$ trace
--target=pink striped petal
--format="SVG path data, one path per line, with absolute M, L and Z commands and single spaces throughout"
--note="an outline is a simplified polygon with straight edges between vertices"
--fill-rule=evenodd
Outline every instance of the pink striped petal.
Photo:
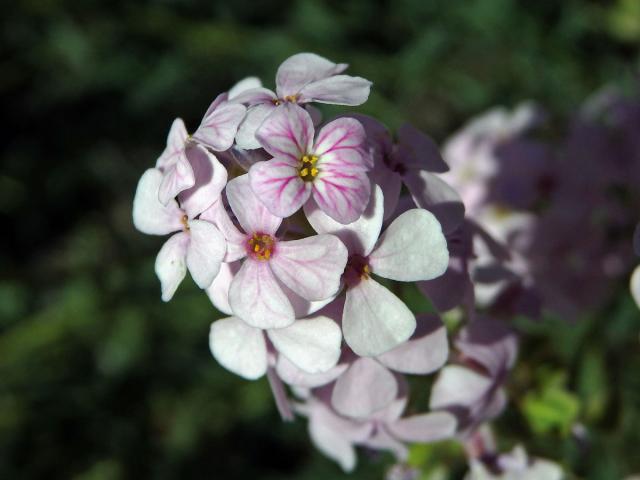
M 168 135 L 166 147 L 161 156 L 157 159 L 156 168 L 163 170 L 169 165 L 175 163 L 177 156 L 180 155 L 184 148 L 185 142 L 188 136 L 188 134 L 184 123 L 182 119 L 176 118 L 173 122 Z
M 312 182 L 305 182 L 300 178 L 297 165 L 287 158 L 275 158 L 265 162 L 258 162 L 251 167 L 249 174 L 251 188 L 255 195 L 272 214 L 282 218 L 288 217 L 297 211 L 310 197 L 312 190 Z
M 258 104 L 249 108 L 245 117 L 238 129 L 236 136 L 236 143 L 239 148 L 246 150 L 252 150 L 259 149 L 261 146 L 255 135 L 257 130 L 265 120 L 277 107 L 271 102 Z
M 366 102 L 369 96 L 372 82 L 363 78 L 344 75 L 336 75 L 309 84 L 300 90 L 300 102 L 314 102 L 341 105 L 357 106 Z
M 181 192 L 178 196 L 181 205 L 190 218 L 194 218 L 208 208 L 220 198 L 220 195 L 227 182 L 227 172 L 225 168 L 218 160 L 215 156 L 199 145 L 192 145 L 186 149 L 186 154 L 192 169 L 194 177 L 194 182 L 192 187 Z
M 321 158 L 318 163 L 320 165 L 343 169 L 349 168 L 366 170 L 372 167 L 372 157 L 364 154 L 364 149 L 366 137 L 363 126 L 355 119 L 345 117 L 332 121 L 321 129 L 315 142 L 313 149 L 313 153 Z
M 181 192 L 193 186 L 195 182 L 195 176 L 191 165 L 183 149 L 180 154 L 176 155 L 172 164 L 168 164 L 164 169 L 163 178 L 158 191 L 158 197 L 161 203 L 166 205 Z
M 229 302 L 235 315 L 244 320 L 247 324 L 256 328 L 266 329 L 287 327 L 295 321 L 294 311 L 289 301 L 278 284 L 272 272 L 268 262 L 264 262 L 247 258 L 231 284 L 229 292 Z
M 365 210 L 369 202 L 371 188 L 370 181 L 366 173 L 359 171 L 352 171 L 344 172 L 337 170 L 322 169 L 313 183 L 313 197 L 321 210 L 339 223 L 348 224 L 357 220 Z
M 335 295 L 340 287 L 340 280 L 347 261 L 347 250 L 343 243 L 334 235 L 317 235 L 298 240 L 278 242 L 276 252 L 271 261 L 271 267 L 278 279 L 297 294 L 308 300 L 322 300 Z
M 227 198 L 230 206 L 239 223 L 248 235 L 259 232 L 271 235 L 274 235 L 282 222 L 281 218 L 270 213 L 269 211 L 253 192 L 250 185 L 249 175 L 246 174 L 235 178 L 228 183 L 226 188 Z
M 331 76 L 341 72 L 347 68 L 347 64 L 336 64 L 318 55 L 311 53 L 300 53 L 287 58 L 279 67 L 276 76 L 277 93 L 280 98 L 285 98 L 286 96 L 298 94 L 303 87 L 311 82 Z
M 226 210 L 221 197 L 217 201 L 201 214 L 200 219 L 208 221 L 212 223 L 218 228 L 225 238 L 227 245 L 227 249 L 224 261 L 231 262 L 243 258 L 247 253 L 245 244 L 247 236 L 238 230 Z
M 310 153 L 314 134 L 314 128 L 312 120 L 308 112 L 297 105 L 286 103 L 277 107 L 265 120 L 255 133 L 256 138 L 264 149 L 274 157 L 286 157 L 293 161 L 298 162 L 304 154 Z
M 210 148 L 216 151 L 224 151 L 231 147 L 240 123 L 243 119 L 247 109 L 239 103 L 223 102 L 212 111 L 208 113 L 203 119 L 199 127 L 193 135 L 193 139 Z

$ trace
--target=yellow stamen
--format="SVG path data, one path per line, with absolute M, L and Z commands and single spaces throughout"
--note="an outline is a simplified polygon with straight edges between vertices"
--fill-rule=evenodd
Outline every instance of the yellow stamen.
M 264 261 L 269 260 L 272 254 L 272 250 L 274 245 L 274 240 L 270 235 L 254 233 L 251 239 L 249 239 L 248 244 L 249 248 L 253 254 L 256 259 Z
M 304 181 L 312 181 L 319 174 L 319 169 L 315 165 L 318 160 L 318 156 L 310 154 L 306 154 L 300 158 L 299 175 Z
M 189 231 L 190 229 L 188 222 L 188 217 L 187 215 L 183 215 L 181 219 L 181 222 L 183 226 L 183 231 Z
M 287 95 L 289 96 L 285 96 L 284 99 L 285 101 L 293 103 L 297 103 L 298 97 L 297 95 Z

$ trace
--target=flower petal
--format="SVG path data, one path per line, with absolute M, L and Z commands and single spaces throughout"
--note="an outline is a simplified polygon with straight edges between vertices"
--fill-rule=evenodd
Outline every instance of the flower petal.
M 320 209 L 339 223 L 348 224 L 357 220 L 365 210 L 369 202 L 371 188 L 370 181 L 365 172 L 351 171 L 344 172 L 331 169 L 325 169 L 320 171 L 313 184 L 313 197 Z
M 341 72 L 347 68 L 347 64 L 336 64 L 318 55 L 311 53 L 300 53 L 287 58 L 279 67 L 276 76 L 276 81 L 278 96 L 281 98 L 298 94 L 303 87 L 311 82 L 331 76 Z
M 448 357 L 449 349 L 447 339 L 447 331 L 439 317 L 432 314 L 422 314 L 417 317 L 417 329 L 408 341 L 385 353 L 376 357 L 382 364 L 395 371 L 410 374 L 428 374 L 437 370 L 444 365 Z
M 408 442 L 433 442 L 449 438 L 453 436 L 457 427 L 457 420 L 453 415 L 447 412 L 434 412 L 412 416 L 400 419 L 395 422 L 388 425 L 389 430 L 393 435 L 402 440 Z
M 181 118 L 176 118 L 173 122 L 168 135 L 166 147 L 161 156 L 157 159 L 156 168 L 163 170 L 168 166 L 175 163 L 177 156 L 180 155 L 184 148 L 185 142 L 188 136 L 187 130 L 183 121 Z
M 180 154 L 176 155 L 175 162 L 166 166 L 163 172 L 163 178 L 158 191 L 158 198 L 163 205 L 166 205 L 169 201 L 173 199 L 181 192 L 193 186 L 195 182 L 195 176 L 190 163 L 186 156 L 184 149 Z
M 300 91 L 300 101 L 355 106 L 360 105 L 366 102 L 369 96 L 372 82 L 363 78 L 345 75 L 335 75 L 324 79 L 313 82 L 304 87 Z
M 246 107 L 239 103 L 227 102 L 223 102 L 204 117 L 199 127 L 193 135 L 193 139 L 210 148 L 216 151 L 224 151 L 231 147 L 240 123 L 244 118 L 246 111 Z
M 382 235 L 369 258 L 369 262 L 373 272 L 377 275 L 394 280 L 403 281 L 411 281 L 428 280 L 442 275 L 447 269 L 449 257 L 447 243 L 438 221 L 430 212 L 420 209 L 413 209 L 405 212 L 395 219 Z
M 251 107 L 247 111 L 245 118 L 239 126 L 235 139 L 238 147 L 247 150 L 252 150 L 260 148 L 261 146 L 255 135 L 257 130 L 265 120 L 276 108 L 274 104 L 270 102 L 266 103 L 261 103 Z
M 279 355 L 276 366 L 276 370 L 280 378 L 289 385 L 306 388 L 314 388 L 329 384 L 339 377 L 348 367 L 348 363 L 339 363 L 325 372 L 311 374 L 306 372 L 298 367 L 283 355 Z
M 366 257 L 371 252 L 379 236 L 383 219 L 383 206 L 384 202 L 382 190 L 377 184 L 373 190 L 368 206 L 361 216 L 355 221 L 346 225 L 337 222 L 322 211 L 313 199 L 304 205 L 304 211 L 307 219 L 316 232 L 321 234 L 328 233 L 335 235 L 344 243 L 350 255 L 356 253 Z
M 347 250 L 343 243 L 334 235 L 317 235 L 297 240 L 278 242 L 276 251 L 270 263 L 275 275 L 288 287 L 306 300 L 317 301 L 325 299 L 335 295 L 340 287 L 340 280 L 347 261 Z
M 356 119 L 344 117 L 336 119 L 323 127 L 320 131 L 313 147 L 313 153 L 320 158 L 318 165 L 327 166 L 336 169 L 346 169 L 350 168 L 367 170 L 372 167 L 372 157 L 365 154 L 364 148 L 366 139 L 364 127 Z
M 184 213 L 178 206 L 177 202 L 172 199 L 164 206 L 158 198 L 158 191 L 163 175 L 161 171 L 154 168 L 146 171 L 139 180 L 133 203 L 133 223 L 136 229 L 147 234 L 162 235 L 176 231 L 181 230 L 182 226 L 181 220 Z
M 382 450 L 392 452 L 397 461 L 402 462 L 406 462 L 409 452 L 408 448 L 401 442 L 392 436 L 387 430 L 386 425 L 383 425 L 376 429 L 372 435 L 364 444 L 365 446 L 374 450 Z
M 268 116 L 257 130 L 255 136 L 263 148 L 274 157 L 285 157 L 295 162 L 299 161 L 303 155 L 310 153 L 315 129 L 308 111 L 297 105 L 286 103 L 277 107 Z
M 442 369 L 433 385 L 429 405 L 431 409 L 440 409 L 457 406 L 470 408 L 482 398 L 491 387 L 491 379 L 468 368 L 457 365 L 448 365 Z
M 268 330 L 268 335 L 276 349 L 302 370 L 310 374 L 314 374 L 326 372 L 335 366 L 340 356 L 342 337 L 340 327 L 328 317 L 319 316 L 314 318 L 297 321 L 290 326 L 285 328 Z
M 229 291 L 229 302 L 234 314 L 253 327 L 265 329 L 286 327 L 292 324 L 295 319 L 293 308 L 286 296 L 278 285 L 269 265 L 269 262 L 264 262 L 248 258 L 244 262 L 240 270 L 232 282 Z
M 155 266 L 155 272 L 161 282 L 162 300 L 168 302 L 172 297 L 185 276 L 187 271 L 186 260 L 187 249 L 189 244 L 189 235 L 181 231 L 169 238 L 164 244 L 156 257 Z
M 267 234 L 274 235 L 282 222 L 282 218 L 273 215 L 269 211 L 257 197 L 252 190 L 250 184 L 249 175 L 247 174 L 235 178 L 228 183 L 226 189 L 227 198 L 230 206 L 239 223 L 248 235 L 258 232 Z
M 230 317 L 213 322 L 210 329 L 209 342 L 211 353 L 221 366 L 244 378 L 251 380 L 258 379 L 266 373 L 267 367 L 267 350 L 263 332 L 256 328 L 252 328 L 236 317 Z
M 201 214 L 199 218 L 214 224 L 220 230 L 226 241 L 227 247 L 224 262 L 233 262 L 246 256 L 247 252 L 245 243 L 247 238 L 247 235 L 239 231 L 229 216 L 221 198 L 217 201 Z
M 414 315 L 401 300 L 386 288 L 371 278 L 368 278 L 347 290 L 346 299 L 342 320 L 343 334 L 346 342 L 357 355 L 364 356 L 376 356 L 392 349 L 404 342 L 412 335 L 416 327 L 416 323 Z
M 397 131 L 397 134 L 399 147 L 394 155 L 402 165 L 408 168 L 422 169 L 436 173 L 444 173 L 450 169 L 442 157 L 438 147 L 431 138 L 408 123 L 404 123 Z
M 187 190 L 181 192 L 178 197 L 181 205 L 190 218 L 194 218 L 212 205 L 218 199 L 227 182 L 227 172 L 224 166 L 220 163 L 216 157 L 201 146 L 190 146 L 186 151 L 186 155 L 189 160 L 194 176 L 194 183 L 192 187 Z
M 216 276 L 211 284 L 205 291 L 215 308 L 226 315 L 232 315 L 232 311 L 229 302 L 229 290 L 231 282 L 241 267 L 240 262 L 233 262 L 231 263 L 222 263 L 218 275 Z
M 254 76 L 250 76 L 243 79 L 234 84 L 228 91 L 228 100 L 234 100 L 241 94 L 253 89 L 260 88 L 262 87 L 262 83 L 260 79 Z
M 287 158 L 275 158 L 265 162 L 258 162 L 251 167 L 249 174 L 252 189 L 255 194 L 269 211 L 276 216 L 285 218 L 296 212 L 308 199 L 311 194 L 312 188 L 311 182 L 305 182 L 300 178 L 297 167 Z
M 390 371 L 373 359 L 361 358 L 354 362 L 344 374 L 339 377 L 334 386 L 331 399 L 332 404 L 336 411 L 343 415 L 354 418 L 368 418 L 371 414 L 384 408 L 393 402 L 398 392 L 398 384 L 395 377 Z
M 417 206 L 431 211 L 441 223 L 443 231 L 448 234 L 457 229 L 464 219 L 465 207 L 458 193 L 447 183 L 438 176 L 423 170 L 410 170 L 403 176 L 403 180 L 409 191 L 414 201 Z
M 640 309 L 640 266 L 635 268 L 631 277 L 630 284 L 631 292 L 634 299 Z
M 211 223 L 201 220 L 191 220 L 189 223 L 189 230 L 190 242 L 187 251 L 186 262 L 190 273 L 196 284 L 203 289 L 209 287 L 220 270 L 220 266 L 226 251 L 226 243 L 224 237 L 216 227 Z
M 370 173 L 371 182 L 380 186 L 384 193 L 384 220 L 391 218 L 396 211 L 398 204 L 402 187 L 402 177 L 385 166 L 378 164 Z

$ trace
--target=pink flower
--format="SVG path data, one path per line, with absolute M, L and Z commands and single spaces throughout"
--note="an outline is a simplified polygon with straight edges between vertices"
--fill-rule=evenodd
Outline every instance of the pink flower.
M 156 259 L 155 270 L 161 282 L 163 301 L 169 301 L 186 274 L 187 268 L 198 286 L 203 289 L 209 287 L 218 273 L 226 250 L 226 242 L 219 230 L 212 223 L 196 218 L 201 212 L 202 206 L 208 203 L 199 190 L 182 192 L 181 207 L 174 199 L 170 199 L 165 206 L 158 198 L 158 192 L 163 180 L 163 173 L 157 169 L 148 169 L 139 180 L 133 207 L 133 221 L 136 228 L 141 232 L 154 235 L 163 235 L 178 231 L 162 247 Z
M 311 102 L 353 106 L 362 104 L 368 99 L 371 83 L 366 79 L 340 74 L 349 66 L 345 64 L 335 64 L 324 58 L 312 53 L 302 53 L 291 56 L 281 64 L 276 75 L 276 92 L 257 86 L 243 91 L 233 97 L 233 101 L 251 105 L 236 137 L 236 144 L 243 149 L 255 149 L 261 147 L 255 136 L 255 132 L 269 115 L 281 105 L 293 103 L 302 105 Z
M 249 172 L 252 190 L 273 215 L 288 217 L 299 209 L 311 196 L 324 212 L 336 221 L 344 224 L 352 222 L 360 216 L 366 207 L 370 194 L 370 183 L 366 173 L 370 165 L 362 147 L 365 138 L 363 128 L 355 119 L 343 118 L 331 122 L 321 129 L 314 143 L 314 128 L 310 115 L 303 109 L 295 105 L 286 105 L 274 112 L 255 134 L 265 150 L 273 156 L 271 160 L 254 164 Z
M 243 175 L 229 182 L 226 189 L 227 197 L 230 206 L 244 232 L 240 232 L 225 215 L 219 204 L 213 205 L 214 212 L 207 212 L 204 218 L 212 218 L 226 236 L 230 251 L 234 252 L 234 259 L 246 258 L 230 284 L 228 294 L 228 300 L 231 311 L 249 325 L 260 329 L 285 328 L 295 321 L 295 310 L 285 288 L 308 301 L 319 301 L 329 299 L 337 293 L 340 287 L 340 278 L 347 260 L 347 250 L 338 238 L 332 235 L 318 235 L 297 240 L 281 241 L 275 235 L 283 219 L 270 213 L 257 198 L 250 188 L 248 175 Z
M 343 333 L 345 340 L 355 353 L 361 356 L 376 356 L 388 351 L 406 341 L 414 332 L 416 325 L 415 316 L 399 298 L 375 280 L 372 275 L 398 281 L 410 282 L 435 278 L 443 274 L 447 267 L 449 257 L 446 241 L 439 223 L 431 213 L 422 209 L 414 209 L 406 211 L 392 222 L 380 236 L 383 218 L 383 191 L 376 186 L 366 211 L 358 220 L 348 225 L 341 225 L 322 212 L 314 202 L 305 206 L 305 213 L 312 227 L 319 233 L 332 233 L 340 237 L 349 250 L 349 258 L 344 277 L 347 286 L 346 299 L 342 319 Z

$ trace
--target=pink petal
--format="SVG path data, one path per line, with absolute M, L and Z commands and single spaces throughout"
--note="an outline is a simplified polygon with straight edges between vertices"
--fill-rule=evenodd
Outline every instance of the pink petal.
M 380 426 L 374 433 L 364 444 L 365 446 L 375 450 L 383 450 L 391 452 L 397 460 L 403 462 L 407 460 L 409 453 L 407 446 L 406 446 L 395 438 L 387 431 L 386 426 Z
M 341 345 L 342 337 L 340 327 L 332 320 L 327 317 L 319 316 L 310 319 L 298 320 L 288 327 L 279 329 L 268 330 L 268 335 L 275 348 L 298 367 L 309 374 L 324 373 L 336 366 L 341 352 Z
M 385 353 L 376 357 L 382 364 L 395 371 L 410 374 L 429 374 L 441 368 L 447 360 L 449 351 L 447 339 L 447 331 L 439 317 L 432 314 L 422 314 L 416 319 L 417 329 L 408 341 Z
M 267 375 L 272 394 L 274 398 L 278 411 L 283 421 L 288 422 L 293 421 L 294 417 L 292 404 L 287 394 L 284 384 L 275 371 L 275 369 L 270 365 L 267 371 Z
M 240 123 L 243 119 L 247 109 L 239 103 L 223 102 L 205 116 L 193 136 L 195 140 L 215 151 L 224 151 L 231 147 Z
M 379 185 L 384 193 L 384 219 L 386 220 L 392 217 L 392 216 L 396 211 L 402 187 L 402 177 L 398 174 L 392 171 L 385 166 L 378 164 L 370 173 L 370 177 L 373 183 Z
M 189 223 L 189 231 L 190 241 L 187 251 L 186 260 L 187 266 L 192 277 L 198 286 L 203 289 L 209 287 L 217 275 L 226 251 L 226 243 L 220 231 L 211 223 L 201 220 L 191 220 Z
M 286 296 L 278 285 L 268 263 L 247 258 L 231 284 L 229 292 L 229 302 L 234 314 L 251 326 L 264 329 L 277 328 L 283 328 L 292 324 L 295 320 L 293 308 Z
M 185 214 L 178 206 L 177 202 L 172 199 L 164 206 L 158 198 L 158 192 L 163 176 L 162 171 L 155 169 L 149 169 L 143 174 L 138 183 L 133 203 L 133 223 L 136 229 L 147 234 L 162 235 L 183 229 L 182 228 L 182 218 Z
M 169 238 L 162 247 L 156 258 L 155 265 L 155 272 L 161 282 L 162 300 L 168 302 L 172 297 L 185 276 L 187 271 L 186 260 L 186 254 L 189 242 L 189 237 L 185 232 L 180 232 Z
M 382 409 L 391 403 L 395 399 L 398 392 L 398 384 L 393 374 L 383 366 L 374 360 L 367 358 L 360 358 L 354 362 L 344 374 L 338 378 L 333 389 L 331 400 L 333 406 L 340 414 L 354 418 L 367 418 L 373 413 Z
M 417 206 L 431 211 L 440 222 L 445 233 L 450 233 L 457 229 L 464 219 L 465 207 L 459 195 L 454 189 L 438 176 L 423 170 L 410 170 L 403 176 L 403 180 Z
M 354 106 L 360 105 L 366 102 L 369 96 L 372 83 L 364 78 L 345 75 L 336 75 L 309 84 L 300 90 L 301 101 Z
M 293 214 L 307 201 L 312 191 L 312 182 L 306 182 L 300 177 L 297 166 L 292 164 L 288 158 L 275 158 L 266 162 L 258 162 L 252 166 L 249 175 L 253 192 L 266 208 L 274 215 L 284 218 Z
M 395 153 L 398 162 L 407 168 L 416 169 L 421 169 L 436 173 L 442 173 L 446 172 L 450 169 L 442 157 L 438 147 L 431 138 L 408 123 L 404 123 L 397 132 L 399 148 Z
M 270 262 L 272 269 L 277 278 L 297 294 L 308 300 L 322 300 L 335 295 L 340 287 L 340 280 L 347 261 L 347 250 L 343 243 L 336 237 L 332 235 L 317 235 L 298 240 L 278 242 L 276 251 Z
M 336 64 L 318 55 L 311 53 L 301 53 L 292 56 L 285 60 L 279 67 L 276 76 L 277 93 L 280 98 L 298 94 L 303 87 L 311 82 L 331 76 L 341 72 L 348 67 L 346 64 Z
M 364 154 L 364 147 L 366 138 L 364 129 L 358 121 L 352 118 L 338 118 L 323 127 L 320 131 L 313 147 L 313 153 L 321 158 L 319 163 L 326 167 L 328 166 L 335 169 L 361 169 L 366 170 L 372 167 L 370 156 Z
M 230 206 L 239 223 L 248 235 L 258 232 L 267 234 L 274 235 L 283 219 L 272 214 L 268 210 L 252 191 L 250 184 L 249 175 L 246 174 L 235 178 L 228 183 L 226 188 L 227 198 Z
M 369 262 L 373 272 L 385 278 L 401 281 L 411 281 L 428 280 L 442 275 L 447 269 L 449 258 L 447 243 L 438 221 L 430 212 L 420 209 L 413 209 L 405 212 L 393 221 L 380 238 L 369 258 Z
M 357 220 L 346 225 L 337 222 L 322 211 L 313 199 L 304 205 L 304 211 L 307 219 L 317 233 L 329 233 L 337 236 L 345 245 L 350 254 L 356 253 L 366 257 L 372 250 L 379 236 L 383 219 L 383 193 L 379 186 L 375 186 L 367 208 Z
M 416 327 L 416 322 L 413 314 L 402 301 L 390 291 L 369 277 L 347 291 L 342 321 L 344 339 L 354 352 L 361 356 L 374 356 L 379 355 L 396 347 L 407 340 L 413 333 Z
M 236 136 L 236 143 L 239 148 L 247 150 L 252 150 L 260 148 L 261 146 L 255 135 L 258 128 L 262 125 L 265 120 L 276 108 L 276 107 L 272 102 L 258 104 L 249 108 L 245 117 L 238 129 Z
M 435 412 L 418 415 L 416 415 L 400 419 L 388 425 L 390 432 L 399 439 L 409 442 L 433 442 L 442 440 L 453 436 L 457 427 L 457 422 L 455 417 L 447 412 Z
M 352 171 L 344 172 L 337 170 L 322 169 L 313 183 L 313 197 L 320 209 L 339 223 L 348 224 L 357 220 L 365 210 L 369 202 L 371 187 L 369 178 L 364 172 Z
M 194 218 L 198 215 L 203 212 L 219 199 L 221 193 L 227 182 L 227 171 L 214 155 L 210 153 L 201 146 L 190 146 L 186 151 L 194 176 L 195 181 L 192 187 L 187 190 L 181 192 L 178 197 L 181 205 L 190 218 Z
M 271 112 L 255 133 L 256 138 L 264 149 L 274 157 L 285 157 L 295 162 L 299 161 L 303 155 L 310 153 L 314 134 L 314 128 L 312 120 L 308 112 L 304 109 L 297 105 L 287 103 L 279 106 Z
M 226 262 L 232 262 L 242 258 L 247 255 L 246 245 L 247 235 L 239 231 L 229 216 L 221 198 L 200 215 L 199 219 L 208 221 L 214 224 L 220 231 L 226 240 L 227 248 L 224 260 Z
M 314 388 L 329 384 L 339 377 L 348 367 L 348 363 L 339 363 L 325 372 L 310 374 L 299 368 L 283 355 L 279 355 L 276 366 L 276 370 L 280 378 L 289 385 L 307 388 Z
M 240 262 L 234 262 L 230 263 L 222 263 L 218 275 L 216 276 L 211 284 L 205 291 L 215 308 L 226 315 L 232 315 L 232 311 L 229 302 L 229 290 L 231 282 L 239 270 L 241 266 Z
M 181 192 L 193 186 L 195 182 L 195 176 L 193 170 L 184 150 L 173 158 L 175 161 L 164 168 L 163 174 L 163 178 L 158 191 L 158 198 L 162 204 L 166 205 L 169 201 L 173 199 Z
M 230 317 L 213 322 L 210 329 L 209 342 L 211 352 L 218 363 L 228 370 L 244 378 L 251 380 L 258 379 L 266 373 L 267 367 L 267 351 L 263 331 L 251 327 L 236 317 Z
M 185 142 L 188 136 L 188 134 L 184 123 L 182 119 L 176 118 L 173 122 L 168 135 L 166 148 L 156 162 L 156 168 L 163 170 L 168 166 L 175 163 L 177 156 L 180 155 L 184 148 Z

